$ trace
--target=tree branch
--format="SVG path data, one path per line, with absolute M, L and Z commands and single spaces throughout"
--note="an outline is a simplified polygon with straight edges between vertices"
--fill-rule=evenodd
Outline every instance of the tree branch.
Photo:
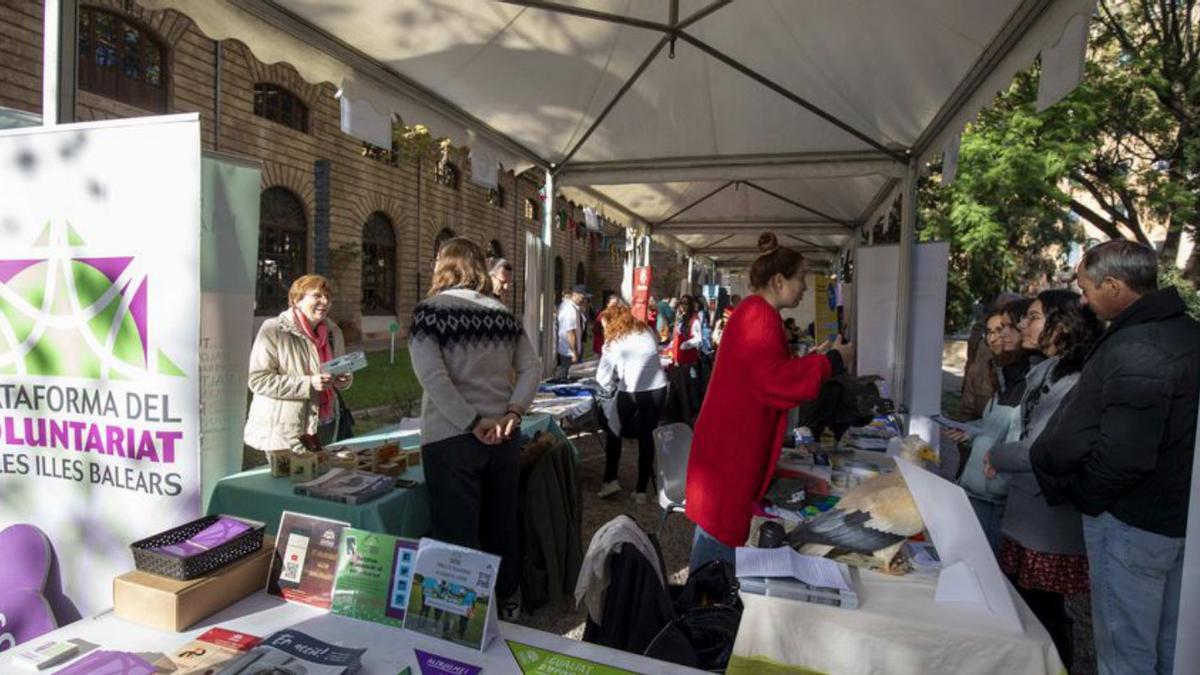
M 1069 203 L 1072 211 L 1091 223 L 1098 229 L 1111 239 L 1124 239 L 1126 238 L 1119 230 L 1116 225 L 1077 200 L 1072 197 Z

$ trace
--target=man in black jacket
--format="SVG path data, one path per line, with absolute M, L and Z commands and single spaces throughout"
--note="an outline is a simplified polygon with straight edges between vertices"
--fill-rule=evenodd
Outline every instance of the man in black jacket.
M 1186 307 L 1175 288 L 1157 289 L 1157 257 L 1153 249 L 1128 241 L 1109 241 L 1087 251 L 1076 272 L 1086 302 L 1109 327 L 1090 352 L 1077 385 L 1030 450 L 1033 467 L 1048 503 L 1071 502 L 1082 514 L 1090 570 L 1096 650 L 1101 673 L 1170 673 L 1173 665 L 1186 526 L 1196 430 L 1200 368 L 1200 324 L 1186 315 Z

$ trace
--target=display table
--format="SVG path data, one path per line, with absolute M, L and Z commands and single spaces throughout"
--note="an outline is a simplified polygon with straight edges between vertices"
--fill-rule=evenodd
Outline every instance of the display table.
M 394 490 L 389 494 L 360 505 L 353 505 L 294 494 L 291 479 L 282 477 L 272 477 L 267 467 L 239 473 L 220 480 L 215 487 L 207 509 L 209 514 L 229 514 L 264 522 L 268 533 L 275 534 L 282 511 L 292 511 L 347 522 L 355 528 L 414 538 L 427 534 L 431 527 L 428 492 L 424 480 L 423 465 L 408 468 L 402 477 L 419 483 L 414 487 Z M 420 446 L 419 435 L 392 425 L 353 439 L 349 443 L 384 442 L 399 442 L 404 449 Z M 543 431 L 548 431 L 565 439 L 565 434 L 549 415 L 527 415 L 522 422 L 522 434 L 527 437 Z
M 897 577 L 855 569 L 861 606 L 855 610 L 742 593 L 745 607 L 728 673 L 732 675 L 769 675 L 773 673 L 835 673 L 847 675 L 874 673 L 1010 673 L 1058 675 L 1066 672 L 1049 635 L 1013 589 L 1009 587 L 1026 632 L 1019 637 L 1002 632 L 988 617 L 950 603 L 934 603 L 937 574 L 915 572 Z
M 35 646 L 53 640 L 82 639 L 108 650 L 161 653 L 176 649 L 215 625 L 263 638 L 289 626 L 327 642 L 366 648 L 361 672 L 365 675 L 395 675 L 410 666 L 414 674 L 420 672 L 413 648 L 482 667 L 484 673 L 504 674 L 521 672 L 506 643 L 507 639 L 639 673 L 689 674 L 698 671 L 504 622 L 499 623 L 501 635 L 482 653 L 460 646 L 383 625 L 332 615 L 317 609 L 288 603 L 264 593 L 257 592 L 185 632 L 173 633 L 155 630 L 117 618 L 111 611 L 79 621 L 30 642 Z M 20 672 L 7 652 L 0 655 L 0 673 Z

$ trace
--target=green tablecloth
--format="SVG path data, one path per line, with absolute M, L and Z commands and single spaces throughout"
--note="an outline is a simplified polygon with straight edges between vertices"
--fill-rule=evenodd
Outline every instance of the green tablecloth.
M 294 494 L 291 479 L 282 477 L 274 478 L 266 467 L 236 474 L 220 480 L 215 487 L 208 508 L 208 514 L 230 514 L 265 522 L 268 533 L 275 534 L 283 510 L 291 511 L 349 522 L 355 528 L 414 538 L 426 535 L 430 531 L 429 498 L 422 465 L 409 468 L 402 477 L 419 482 L 414 488 L 393 490 L 390 494 L 360 505 L 352 505 Z M 353 439 L 356 444 L 399 442 L 405 449 L 419 446 L 419 436 L 410 432 L 401 432 L 396 424 Z M 523 421 L 522 432 L 525 437 L 547 430 L 565 439 L 565 434 L 548 415 L 529 415 Z M 572 446 L 577 458 L 579 452 Z

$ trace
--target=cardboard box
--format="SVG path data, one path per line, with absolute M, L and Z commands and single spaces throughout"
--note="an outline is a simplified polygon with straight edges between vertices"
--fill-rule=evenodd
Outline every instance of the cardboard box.
M 192 580 L 181 581 L 141 571 L 133 571 L 115 578 L 113 582 L 113 598 L 114 614 L 118 617 L 156 629 L 179 632 L 265 587 L 271 559 L 274 551 L 274 539 L 264 535 L 263 546 L 259 551 L 239 561 L 220 568 L 209 574 Z

